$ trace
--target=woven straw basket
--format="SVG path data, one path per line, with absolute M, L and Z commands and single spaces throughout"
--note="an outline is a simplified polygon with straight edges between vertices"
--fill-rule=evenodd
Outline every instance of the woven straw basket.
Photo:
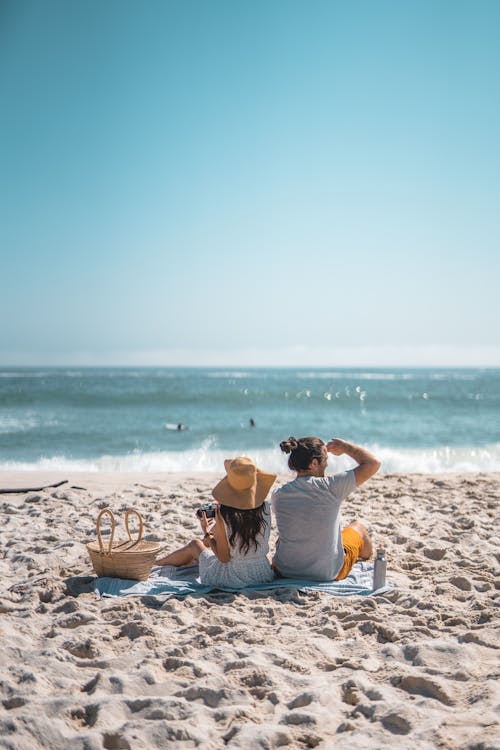
M 161 545 L 156 542 L 142 541 L 143 529 L 144 524 L 141 514 L 133 509 L 127 510 L 125 517 L 125 526 L 129 539 L 125 541 L 113 541 L 115 529 L 115 518 L 110 508 L 104 508 L 99 514 L 96 521 L 97 541 L 88 543 L 87 547 L 94 570 L 98 577 L 105 576 L 136 580 L 146 580 L 149 576 L 151 569 Z M 106 547 L 103 543 L 100 528 L 102 518 L 105 514 L 109 515 L 111 520 L 111 535 Z M 129 516 L 133 513 L 139 518 L 139 529 L 137 539 L 133 541 L 129 528 Z

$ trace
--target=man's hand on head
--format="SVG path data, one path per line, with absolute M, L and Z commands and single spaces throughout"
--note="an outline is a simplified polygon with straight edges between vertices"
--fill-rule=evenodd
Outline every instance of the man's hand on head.
M 346 449 L 346 442 L 338 438 L 332 438 L 326 445 L 327 452 L 331 453 L 331 454 L 339 456 L 344 454 Z
M 381 465 L 380 461 L 372 454 L 368 450 L 338 438 L 333 438 L 327 443 L 326 448 L 329 453 L 338 456 L 346 454 L 357 462 L 358 466 L 353 470 L 357 486 L 363 483 L 377 472 Z

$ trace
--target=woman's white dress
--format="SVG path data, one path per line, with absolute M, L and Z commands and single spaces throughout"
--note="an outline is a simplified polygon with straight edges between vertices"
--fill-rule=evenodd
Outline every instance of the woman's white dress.
M 210 549 L 203 550 L 199 558 L 199 569 L 201 583 L 215 586 L 237 588 L 273 581 L 274 575 L 267 556 L 269 549 L 269 540 L 271 528 L 271 515 L 269 503 L 265 502 L 263 516 L 266 523 L 265 527 L 256 539 L 257 547 L 251 542 L 249 551 L 245 554 L 239 550 L 239 538 L 235 539 L 235 546 L 229 545 L 231 559 L 227 562 L 222 563 Z M 226 526 L 226 533 L 229 539 L 228 530 Z

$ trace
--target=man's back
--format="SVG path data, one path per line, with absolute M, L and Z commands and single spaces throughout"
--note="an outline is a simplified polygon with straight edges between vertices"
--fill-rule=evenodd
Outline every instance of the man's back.
M 279 539 L 273 562 L 280 574 L 286 577 L 303 578 L 314 580 L 334 580 L 342 566 L 344 558 L 341 534 L 340 506 L 342 501 L 356 486 L 353 470 L 329 477 L 299 476 L 274 492 L 272 498 L 272 505 L 278 529 Z

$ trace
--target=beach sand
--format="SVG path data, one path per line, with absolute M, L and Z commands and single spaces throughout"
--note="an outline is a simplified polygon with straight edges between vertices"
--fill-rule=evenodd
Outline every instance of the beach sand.
M 498 668 L 499 640 L 495 627 L 495 574 L 498 570 L 499 546 L 494 527 L 500 493 L 500 474 L 426 475 L 379 475 L 345 500 L 344 522 L 360 517 L 370 526 L 375 542 L 387 548 L 389 581 L 395 585 L 393 593 L 371 598 L 335 598 L 319 592 L 300 593 L 292 589 L 155 600 L 151 598 L 98 599 L 90 591 L 93 574 L 84 543 L 95 539 L 95 519 L 100 509 L 108 504 L 121 520 L 126 509 L 134 506 L 144 515 L 147 537 L 160 540 L 167 551 L 191 539 L 198 530 L 192 507 L 209 499 L 215 475 L 5 473 L 0 473 L 0 487 L 23 487 L 69 479 L 66 485 L 42 491 L 1 495 L 0 704 L 0 747 L 21 750 L 204 748 L 435 748 L 481 750 L 500 747 Z

